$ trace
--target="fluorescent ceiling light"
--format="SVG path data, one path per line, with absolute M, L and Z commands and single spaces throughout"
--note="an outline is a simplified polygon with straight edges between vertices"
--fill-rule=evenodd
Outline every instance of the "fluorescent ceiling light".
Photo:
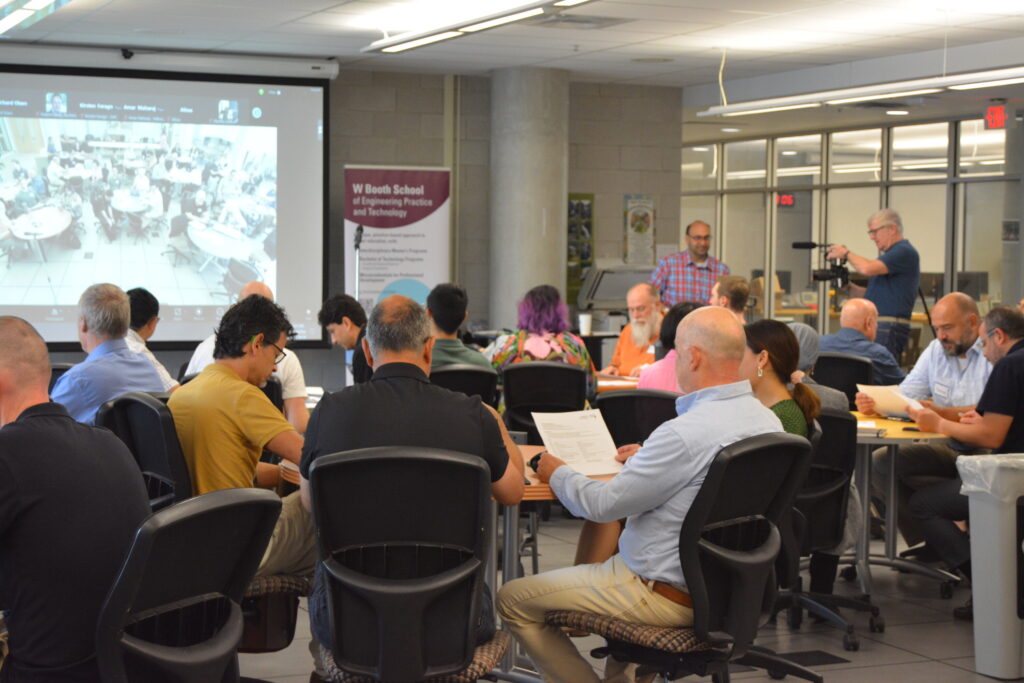
M 830 100 L 826 100 L 825 104 L 836 105 L 866 101 L 931 94 L 941 92 L 942 88 L 924 88 L 924 89 L 888 92 L 857 96 Z
M 461 28 L 460 30 L 464 32 L 475 32 L 492 28 L 505 24 L 541 14 L 544 12 L 542 7 L 536 8 L 486 21 Z
M 448 31 L 442 33 L 411 40 L 384 48 L 380 51 L 388 53 L 396 53 L 449 39 L 464 35 L 461 31 Z
M 54 0 L 31 0 L 24 5 L 23 4 L 23 9 L 26 9 L 35 11 L 44 9 L 49 6 L 53 4 Z
M 994 160 L 981 161 L 977 163 L 980 165 L 1000 165 L 1006 162 L 1004 159 L 998 159 Z
M 798 152 L 794 150 L 786 150 L 781 152 L 781 155 L 786 156 L 794 156 L 798 154 Z
M 741 116 L 766 113 L 799 109 L 813 108 L 820 107 L 822 103 L 806 103 L 802 104 L 784 105 L 766 107 L 762 108 L 728 112 L 721 115 L 727 117 L 736 116 Z
M 699 152 L 704 152 L 708 151 L 708 147 L 694 147 L 693 146 L 692 151 Z
M 740 132 L 740 129 L 736 128 L 733 128 L 728 127 L 724 128 L 720 128 L 721 132 L 731 133 Z
M 966 90 L 1012 85 L 1024 83 L 1024 77 L 1020 78 L 1015 78 L 964 84 L 948 86 L 953 90 Z
M 554 6 L 569 7 L 579 5 L 589 1 L 590 0 L 560 0 L 556 2 L 555 1 Z
M 904 116 L 909 114 L 909 111 L 905 110 L 888 110 L 885 114 L 892 116 Z
M 34 15 L 34 11 L 23 9 L 18 9 L 13 11 L 2 19 L 0 19 L 0 34 L 5 33 L 27 19 Z
M 917 170 L 921 169 L 944 168 L 947 166 L 947 162 L 936 162 L 934 163 L 895 163 L 893 167 L 908 170 Z

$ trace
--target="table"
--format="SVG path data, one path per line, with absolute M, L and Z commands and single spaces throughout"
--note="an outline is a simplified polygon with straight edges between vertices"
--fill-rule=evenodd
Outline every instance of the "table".
M 900 445 L 911 444 L 944 444 L 950 440 L 947 436 L 940 434 L 907 430 L 915 426 L 911 423 L 853 412 L 858 421 L 873 420 L 879 430 L 885 430 L 881 436 L 857 434 L 858 454 L 856 468 L 856 479 L 864 513 L 864 527 L 857 543 L 855 559 L 859 581 L 864 594 L 871 595 L 871 582 L 870 565 L 885 566 L 930 577 L 943 581 L 959 582 L 959 577 L 949 572 L 931 567 L 916 561 L 897 557 L 896 546 L 898 531 L 896 527 L 897 518 L 895 465 Z M 886 446 L 890 456 L 890 476 L 885 518 L 885 540 L 884 555 L 872 555 L 869 548 L 870 538 L 870 489 L 873 446 Z M 854 559 L 847 556 L 844 560 Z
M 628 377 L 614 377 L 606 375 L 599 375 L 597 385 L 597 393 L 602 393 L 612 391 L 637 389 L 639 379 Z
M 134 193 L 128 189 L 120 189 L 114 191 L 111 200 L 111 205 L 114 209 L 123 213 L 138 214 L 144 213 L 150 209 L 151 205 L 150 197 L 143 195 Z
M 249 261 L 255 245 L 240 231 L 217 223 L 208 224 L 198 220 L 191 220 L 188 226 L 188 235 L 191 241 L 199 248 L 208 254 L 208 259 L 199 267 L 200 272 L 215 259 L 229 259 L 233 258 L 244 261 Z
M 16 218 L 12 223 L 11 232 L 16 238 L 32 242 L 33 246 L 38 252 L 43 262 L 47 262 L 46 256 L 40 241 L 58 235 L 68 228 L 72 220 L 70 212 L 55 206 L 46 205 L 34 209 Z

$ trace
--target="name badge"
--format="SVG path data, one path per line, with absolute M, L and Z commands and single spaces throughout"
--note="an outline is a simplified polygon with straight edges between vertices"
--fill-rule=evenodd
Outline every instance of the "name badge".
M 945 384 L 939 383 L 934 384 L 933 393 L 935 398 L 948 400 L 950 397 L 950 389 Z

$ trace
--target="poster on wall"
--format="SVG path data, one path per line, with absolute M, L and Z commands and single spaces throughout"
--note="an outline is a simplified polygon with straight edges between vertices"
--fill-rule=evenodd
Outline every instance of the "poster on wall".
M 568 206 L 567 275 L 566 300 L 570 305 L 574 305 L 583 282 L 584 272 L 592 265 L 594 256 L 593 221 L 594 193 L 571 193 L 569 197 Z
M 381 299 L 394 294 L 402 294 L 424 304 L 431 288 L 450 279 L 450 169 L 346 166 L 344 170 L 344 241 L 345 291 L 357 297 L 367 312 Z
M 655 203 L 653 195 L 637 194 L 626 194 L 624 199 L 625 249 L 626 256 L 624 261 L 628 264 L 645 265 L 653 265 L 655 256 Z

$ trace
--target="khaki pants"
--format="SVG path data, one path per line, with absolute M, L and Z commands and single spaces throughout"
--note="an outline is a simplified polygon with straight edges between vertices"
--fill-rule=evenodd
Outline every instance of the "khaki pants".
M 317 556 L 311 516 L 301 502 L 300 493 L 296 491 L 282 499 L 282 509 L 269 543 L 256 575 L 263 576 L 282 574 L 303 575 L 312 574 L 317 560 Z
M 606 615 L 638 623 L 662 626 L 687 626 L 693 623 L 692 609 L 678 604 L 656 593 L 628 568 L 619 554 L 602 563 L 575 566 L 517 579 L 503 586 L 498 595 L 497 612 L 516 638 L 523 646 L 546 680 L 561 683 L 580 683 L 600 681 L 590 663 L 581 656 L 566 634 L 559 628 L 543 624 L 545 612 L 552 610 L 574 610 Z M 625 682 L 630 680 L 632 666 L 609 658 L 605 662 L 605 681 Z

